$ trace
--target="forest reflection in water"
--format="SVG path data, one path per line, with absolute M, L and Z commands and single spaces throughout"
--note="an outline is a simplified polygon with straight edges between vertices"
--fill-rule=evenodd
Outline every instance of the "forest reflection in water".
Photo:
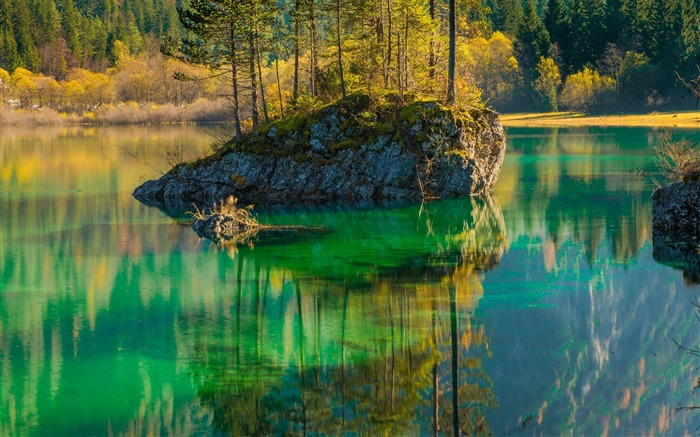
M 131 199 L 134 182 L 151 170 L 124 154 L 118 139 L 98 129 L 92 133 L 62 132 L 43 142 L 37 133 L 3 136 L 0 267 L 0 435 L 161 433 L 192 434 L 274 432 L 373 432 L 432 433 L 436 420 L 442 434 L 454 429 L 453 375 L 457 375 L 457 403 L 463 432 L 516 432 L 524 423 L 542 432 L 560 433 L 567 428 L 599 434 L 627 427 L 657 433 L 694 429 L 691 418 L 666 415 L 677 401 L 691 396 L 694 362 L 674 354 L 668 335 L 681 340 L 694 338 L 692 308 L 682 311 L 697 292 L 669 269 L 652 262 L 650 246 L 650 180 L 630 171 L 650 166 L 649 145 L 656 133 L 648 130 L 511 131 L 508 157 L 494 197 L 364 209 L 316 209 L 262 212 L 260 219 L 268 223 L 322 226 L 331 233 L 256 241 L 254 247 L 223 248 L 197 239 L 189 227 Z M 175 133 L 140 132 L 129 150 L 160 168 L 163 145 L 195 142 L 194 156 L 209 149 L 207 134 L 185 130 Z
M 357 277 L 324 279 L 318 272 L 319 265 L 281 272 L 266 261 L 267 251 L 238 249 L 224 281 L 231 286 L 230 306 L 221 308 L 223 312 L 204 326 L 187 327 L 188 343 L 195 345 L 195 373 L 203 379 L 199 393 L 203 402 L 212 409 L 214 426 L 231 434 L 280 433 L 405 433 L 431 430 L 436 426 L 448 433 L 456 411 L 462 432 L 469 434 L 488 432 L 485 411 L 496 407 L 492 383 L 482 368 L 481 359 L 488 356 L 488 340 L 483 327 L 471 318 L 483 293 L 478 273 L 496 267 L 508 243 L 499 206 L 491 199 L 467 199 L 453 206 L 447 218 L 431 219 L 431 205 L 426 206 L 417 220 L 394 221 L 395 226 L 417 225 L 426 231 L 434 242 L 434 250 L 397 256 L 393 264 Z M 456 380 L 458 388 L 456 406 L 452 399 Z M 383 243 L 366 250 L 381 252 Z M 347 263 L 357 264 L 353 256 Z

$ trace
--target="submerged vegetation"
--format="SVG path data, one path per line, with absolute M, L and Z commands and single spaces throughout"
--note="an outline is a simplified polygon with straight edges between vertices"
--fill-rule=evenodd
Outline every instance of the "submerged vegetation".
M 201 237 L 208 238 L 216 242 L 223 241 L 235 244 L 240 243 L 246 243 L 262 229 L 270 227 L 260 224 L 256 218 L 252 213 L 253 205 L 242 207 L 237 206 L 239 200 L 232 196 L 214 204 L 209 210 L 200 210 L 195 204 L 194 211 L 188 213 L 192 218 L 192 226 L 196 233 Z

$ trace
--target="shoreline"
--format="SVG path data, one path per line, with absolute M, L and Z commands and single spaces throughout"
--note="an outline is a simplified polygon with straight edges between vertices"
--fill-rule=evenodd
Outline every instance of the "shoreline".
M 566 112 L 540 113 L 522 113 L 500 114 L 501 123 L 506 127 L 649 127 L 695 129 L 700 129 L 700 109 L 691 111 L 657 112 L 642 114 L 607 115 L 587 115 L 578 113 Z

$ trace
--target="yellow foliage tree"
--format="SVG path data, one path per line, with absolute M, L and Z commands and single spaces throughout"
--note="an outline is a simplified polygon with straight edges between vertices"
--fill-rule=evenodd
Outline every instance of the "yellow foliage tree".
M 560 72 L 558 67 L 552 58 L 540 57 L 536 70 L 537 72 L 537 77 L 534 84 L 534 89 L 540 96 L 545 107 L 549 110 L 554 111 L 558 111 L 558 104 L 557 100 L 558 90 L 562 82 Z
M 0 68 L 0 106 L 5 103 L 5 98 L 6 94 L 9 89 L 11 78 L 10 74 L 4 69 Z
M 562 106 L 570 110 L 587 113 L 591 112 L 606 104 L 609 99 L 614 98 L 615 87 L 615 83 L 613 79 L 609 77 L 600 75 L 598 71 L 585 67 L 584 70 L 569 76 L 566 81 L 560 97 L 560 102 Z
M 515 91 L 522 81 L 518 62 L 515 57 L 513 42 L 500 32 L 496 32 L 487 40 L 482 37 L 475 38 L 458 46 L 458 60 L 461 67 L 458 75 L 470 77 L 473 81 L 483 92 L 483 97 L 497 108 L 507 106 L 514 97 Z
M 89 111 L 102 104 L 112 102 L 113 96 L 110 78 L 106 74 L 100 73 L 93 73 L 87 70 L 76 68 L 69 71 L 66 80 L 63 85 L 67 106 L 76 111 Z
M 23 68 L 17 68 L 13 73 L 11 77 L 11 85 L 13 97 L 17 100 L 20 107 L 24 108 L 28 108 L 32 106 L 36 100 L 38 87 L 35 81 L 35 74 Z

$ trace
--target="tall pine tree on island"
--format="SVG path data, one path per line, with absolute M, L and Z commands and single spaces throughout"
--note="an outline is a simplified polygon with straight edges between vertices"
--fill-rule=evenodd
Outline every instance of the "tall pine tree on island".
M 248 18 L 243 14 L 244 9 L 238 0 L 192 0 L 188 9 L 179 8 L 178 13 L 180 21 L 189 34 L 178 41 L 171 38 L 162 48 L 164 53 L 187 63 L 206 66 L 210 68 L 213 76 L 230 75 L 231 92 L 229 96 L 232 106 L 232 119 L 234 126 L 236 138 L 242 138 L 242 131 L 240 110 L 239 63 L 239 52 L 241 44 L 243 22 Z M 254 65 L 252 69 L 254 74 Z

